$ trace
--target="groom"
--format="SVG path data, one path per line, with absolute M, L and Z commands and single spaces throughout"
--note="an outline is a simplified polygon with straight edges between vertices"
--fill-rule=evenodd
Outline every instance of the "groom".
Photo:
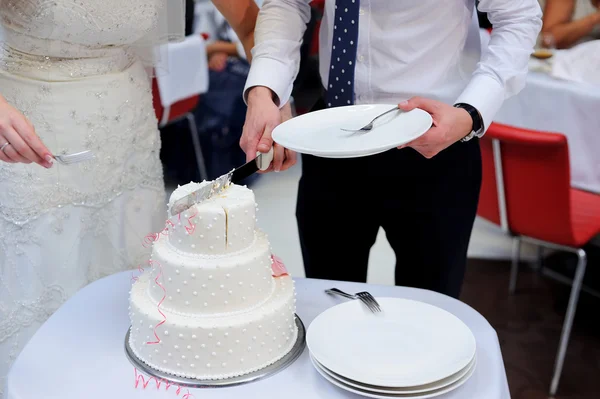
M 320 38 L 320 68 L 324 94 L 316 108 L 375 103 L 397 103 L 405 111 L 420 108 L 432 114 L 434 124 L 425 135 L 402 148 L 371 156 L 351 159 L 329 159 L 303 155 L 296 212 L 306 276 L 312 278 L 366 281 L 369 251 L 381 226 L 396 256 L 395 284 L 434 290 L 455 297 L 460 296 L 470 236 L 476 214 L 481 178 L 481 164 L 478 140 L 489 126 L 504 99 L 517 93 L 524 85 L 529 56 L 541 27 L 541 11 L 537 0 L 483 0 L 479 2 L 480 11 L 486 12 L 494 28 L 488 51 L 480 55 L 478 23 L 474 17 L 475 0 L 428 1 L 414 2 L 351 0 L 326 0 Z M 256 29 L 252 64 L 245 91 L 248 109 L 241 145 L 249 158 L 257 151 L 266 152 L 272 145 L 271 132 L 281 121 L 279 107 L 288 101 L 299 62 L 299 49 L 310 11 L 309 0 L 264 0 Z M 275 144 L 274 171 L 285 170 L 294 164 L 296 154 Z

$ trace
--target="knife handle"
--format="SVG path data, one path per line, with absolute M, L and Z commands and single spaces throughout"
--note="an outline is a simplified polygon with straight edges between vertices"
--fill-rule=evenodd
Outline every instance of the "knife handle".
M 263 153 L 257 152 L 257 165 L 259 170 L 263 171 L 267 169 L 270 165 L 273 160 L 273 147 L 271 147 L 269 151 L 267 153 Z

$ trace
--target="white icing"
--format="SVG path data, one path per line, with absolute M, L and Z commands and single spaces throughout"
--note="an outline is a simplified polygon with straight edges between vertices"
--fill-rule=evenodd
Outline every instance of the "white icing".
M 149 329 L 138 330 L 132 327 L 130 338 L 130 345 L 134 353 L 151 367 L 167 373 L 188 378 L 207 379 L 221 379 L 241 375 L 261 369 L 281 359 L 294 345 L 297 335 L 295 320 L 294 288 L 292 279 L 286 276 L 275 279 L 275 290 L 266 302 L 260 307 L 248 312 L 222 317 L 199 317 L 173 314 L 165 310 L 166 322 L 157 328 L 157 334 L 161 339 L 159 344 L 147 344 L 152 333 Z M 132 288 L 130 317 L 132 322 L 132 326 L 145 325 L 154 327 L 163 320 L 155 305 L 146 294 L 148 285 L 153 283 L 150 279 L 150 275 L 142 275 Z
M 211 184 L 209 182 L 204 181 L 200 183 L 195 182 L 191 182 L 182 186 L 178 186 L 172 193 L 169 200 L 168 205 L 167 204 L 169 211 L 173 205 L 176 201 L 201 188 L 201 187 Z M 170 217 L 170 212 L 169 215 Z
M 150 273 L 153 279 L 162 273 L 159 281 L 166 291 L 166 298 L 162 304 L 163 308 L 176 313 L 211 315 L 221 313 L 229 313 L 252 308 L 268 299 L 273 290 L 273 284 L 271 264 L 271 250 L 266 236 L 258 231 L 256 241 L 251 247 L 226 257 L 215 257 L 187 254 L 175 251 L 164 238 L 158 241 L 153 246 L 153 267 Z M 151 284 L 148 288 L 150 298 L 157 304 L 165 295 L 165 291 L 157 284 Z
M 244 187 L 236 185 L 231 185 L 227 189 L 211 198 L 204 201 L 177 215 L 171 216 L 167 225 L 167 236 L 170 244 L 182 252 L 214 255 L 231 253 L 245 249 L 253 243 L 255 230 L 255 198 L 252 191 Z M 193 183 L 180 187 L 173 192 L 170 199 L 170 204 L 193 191 L 210 183 L 204 182 L 202 183 Z

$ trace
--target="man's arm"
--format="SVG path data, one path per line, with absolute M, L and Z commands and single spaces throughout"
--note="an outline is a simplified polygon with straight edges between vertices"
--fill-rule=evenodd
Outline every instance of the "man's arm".
M 271 134 L 274 128 L 281 123 L 283 119 L 289 119 L 291 114 L 288 102 L 291 94 L 294 80 L 298 72 L 300 60 L 300 48 L 306 25 L 311 16 L 309 0 L 264 0 L 255 29 L 255 46 L 252 50 L 253 59 L 244 90 L 244 98 L 248 104 L 248 108 L 240 145 L 249 160 L 254 158 L 257 151 L 265 153 L 273 146 L 274 154 L 272 165 L 267 171 L 280 171 L 288 169 L 296 163 L 296 154 L 273 142 Z
M 251 51 L 254 45 L 254 32 L 259 10 L 257 5 L 254 0 L 211 0 L 219 11 L 225 18 L 229 24 L 233 29 L 243 45 L 248 60 L 250 61 L 252 56 Z
M 410 147 L 428 158 L 435 156 L 441 151 L 473 132 L 476 121 L 484 126 L 477 133 L 481 134 L 488 128 L 505 99 L 516 94 L 524 87 L 528 70 L 529 58 L 534 49 L 535 43 L 541 28 L 541 11 L 538 0 L 479 0 L 480 11 L 486 12 L 493 28 L 488 48 L 484 51 L 468 85 L 455 102 L 467 104 L 476 109 L 481 117 L 482 123 L 467 110 L 429 99 L 415 98 L 399 104 L 400 109 L 408 111 L 418 107 L 430 113 L 433 119 L 433 126 L 425 135 L 399 148 Z
M 538 0 L 480 0 L 479 8 L 482 12 L 486 12 L 493 28 L 488 47 L 483 53 L 471 80 L 456 102 L 470 104 L 479 111 L 483 119 L 485 130 L 490 125 L 505 99 L 518 93 L 525 85 L 530 56 L 535 46 L 536 40 L 542 26 L 542 14 Z
M 311 19 L 310 0 L 265 0 L 261 8 L 255 30 L 255 45 L 252 51 L 253 60 L 244 92 L 244 97 L 247 101 L 249 92 L 252 88 L 259 86 L 269 88 L 273 94 L 273 101 L 280 106 L 287 103 L 291 94 L 294 81 L 298 73 L 300 61 L 300 49 L 306 25 Z

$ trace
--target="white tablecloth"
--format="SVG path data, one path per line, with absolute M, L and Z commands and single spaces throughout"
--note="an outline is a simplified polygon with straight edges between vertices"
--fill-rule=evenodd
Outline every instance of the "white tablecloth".
M 123 272 L 95 282 L 77 293 L 47 321 L 20 354 L 8 376 L 7 399 L 30 399 L 34 398 L 55 399 L 118 399 L 164 399 L 182 397 L 185 389 L 178 396 L 172 386 L 167 393 L 163 385 L 160 391 L 151 383 L 146 389 L 134 387 L 134 369 L 124 355 L 124 337 L 129 325 L 128 312 L 128 293 L 131 283 L 131 272 Z M 428 291 L 407 288 L 305 279 L 296 279 L 297 299 L 297 313 L 307 327 L 316 316 L 344 299 L 327 296 L 322 290 L 335 286 L 351 292 L 367 290 L 377 296 L 404 297 L 429 303 L 451 312 L 465 322 L 475 334 L 478 348 L 478 363 L 475 373 L 467 383 L 453 392 L 438 398 L 445 399 L 483 398 L 488 399 L 510 399 L 503 361 L 496 332 L 482 316 L 470 307 L 454 299 Z M 309 398 L 361 398 L 329 384 L 312 368 L 306 348 L 300 358 L 285 370 L 269 378 L 242 386 L 213 389 L 190 389 L 195 399 L 218 398 L 304 399 Z
M 592 192 L 600 193 L 600 85 L 578 83 L 554 78 L 547 73 L 531 71 L 528 76 L 526 86 L 518 95 L 506 100 L 503 106 L 497 115 L 494 121 L 506 124 L 529 129 L 562 133 L 566 136 L 568 140 L 571 170 L 571 182 L 573 187 Z M 482 47 L 486 47 L 487 33 L 482 31 Z

